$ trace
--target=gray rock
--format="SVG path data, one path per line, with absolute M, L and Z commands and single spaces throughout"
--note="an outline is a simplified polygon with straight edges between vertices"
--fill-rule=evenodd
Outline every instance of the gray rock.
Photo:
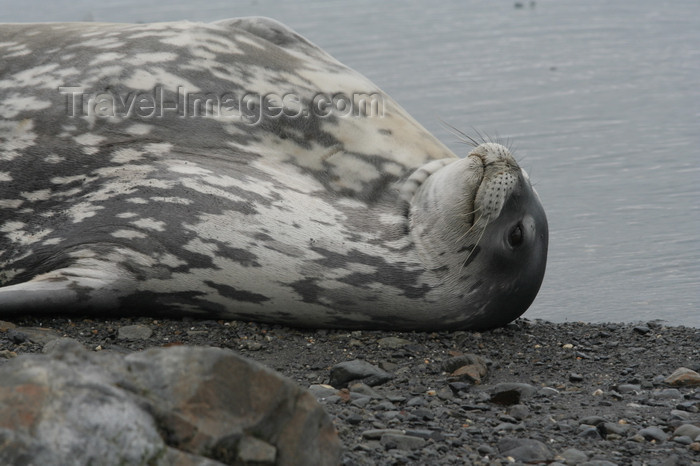
M 499 383 L 491 391 L 490 401 L 497 404 L 506 405 L 520 404 L 520 401 L 532 397 L 537 392 L 537 388 L 529 384 L 523 383 Z
M 153 330 L 149 326 L 141 325 L 129 325 L 118 328 L 118 339 L 125 340 L 146 340 L 150 338 L 153 334 Z
M 527 418 L 530 414 L 530 409 L 524 405 L 519 404 L 515 405 L 509 407 L 507 413 L 513 417 L 518 420 L 523 420 Z
M 444 372 L 451 373 L 463 366 L 476 365 L 481 366 L 485 369 L 487 365 L 487 361 L 483 357 L 473 354 L 469 353 L 461 356 L 450 358 L 443 362 L 442 368 Z
M 503 422 L 493 428 L 493 432 L 504 432 L 521 431 L 525 429 L 525 427 L 521 424 L 515 424 L 508 422 Z
M 0 464 L 39 464 L 48 466 L 70 464 L 168 464 L 217 465 L 254 457 L 259 464 L 338 464 L 340 450 L 339 440 L 329 418 L 311 394 L 274 372 L 224 349 L 183 347 L 157 348 L 125 356 L 110 352 L 88 352 L 73 341 L 62 341 L 50 354 L 19 357 L 0 365 L 0 419 L 13 419 L 11 423 L 0 423 Z M 90 441 L 85 441 L 85 432 L 90 432 Z
M 337 394 L 338 390 L 331 386 L 327 385 L 316 384 L 308 387 L 309 392 L 318 400 L 324 399 Z
M 551 398 L 556 396 L 560 394 L 561 393 L 557 390 L 551 387 L 543 387 L 537 391 L 537 396 L 547 398 Z
M 491 446 L 485 444 L 481 444 L 477 449 L 478 453 L 484 456 L 490 456 L 495 455 L 497 454 L 496 450 L 491 447 Z
M 642 390 L 641 385 L 635 384 L 621 384 L 616 387 L 617 392 L 621 394 L 628 394 L 632 393 L 639 392 Z
M 597 439 L 601 438 L 601 436 L 600 432 L 597 428 L 593 427 L 588 427 L 584 425 L 582 425 L 580 430 L 579 437 L 593 439 Z
M 585 453 L 575 448 L 568 448 L 561 453 L 557 458 L 564 462 L 565 464 L 570 465 L 577 465 L 584 462 L 588 461 L 588 455 Z
M 427 402 L 424 397 L 417 397 L 419 396 L 411 398 L 407 401 L 406 406 L 409 407 L 420 406 L 424 406 L 428 403 Z
M 678 389 L 670 388 L 671 389 L 666 389 L 654 391 L 653 394 L 654 398 L 661 399 L 679 399 L 683 397 L 682 393 Z
M 26 341 L 30 341 L 37 344 L 44 345 L 51 341 L 63 337 L 60 333 L 55 330 L 49 328 L 35 327 L 18 327 L 8 330 L 7 334 L 8 338 L 16 343 L 21 343 Z
M 357 380 L 362 382 L 369 386 L 374 386 L 382 384 L 386 382 L 392 378 L 391 374 L 365 361 L 356 359 L 357 360 L 347 361 L 337 364 L 331 368 L 330 375 L 330 385 L 339 388 L 343 388 L 347 386 L 349 382 Z
M 602 417 L 595 415 L 591 416 L 587 416 L 580 419 L 579 420 L 579 424 L 584 425 L 596 426 L 605 422 L 607 421 Z
M 654 440 L 658 442 L 663 442 L 667 440 L 668 436 L 661 428 L 657 427 L 649 427 L 639 430 L 638 434 L 642 436 L 648 441 Z
M 418 437 L 401 434 L 388 433 L 381 436 L 380 443 L 388 449 L 395 448 L 401 450 L 412 450 L 422 448 L 426 443 L 425 439 Z
M 673 436 L 673 441 L 682 445 L 690 445 L 693 443 L 693 439 L 687 436 Z
M 408 340 L 402 338 L 396 337 L 385 337 L 377 340 L 378 346 L 391 349 L 396 349 L 411 344 L 412 342 Z
M 679 368 L 664 380 L 664 382 L 670 385 L 677 386 L 689 386 L 696 387 L 700 386 L 700 374 L 690 369 L 683 367 Z
M 351 393 L 356 393 L 364 395 L 371 398 L 380 399 L 385 398 L 379 393 L 373 389 L 369 386 L 363 383 L 356 383 L 354 384 L 350 384 L 348 387 Z
M 444 438 L 440 432 L 427 429 L 410 429 L 405 431 L 405 435 L 423 438 L 426 439 L 442 440 Z
M 545 462 L 552 460 L 554 455 L 542 442 L 532 439 L 506 438 L 498 442 L 498 448 L 502 456 L 509 456 L 513 458 L 517 461 L 528 463 Z
M 53 352 L 56 348 L 60 348 L 66 344 L 72 344 L 82 346 L 77 340 L 70 338 L 56 338 L 58 339 L 53 339 L 47 342 L 42 348 L 42 353 L 47 354 Z
M 380 439 L 383 435 L 388 434 L 395 434 L 400 435 L 404 434 L 404 430 L 392 429 L 371 429 L 362 432 L 362 437 L 368 439 Z
M 605 460 L 592 460 L 580 464 L 579 466 L 619 466 L 615 463 Z
M 276 461 L 277 451 L 275 447 L 252 436 L 246 435 L 241 440 L 238 446 L 238 452 L 236 460 L 237 464 L 254 465 L 259 466 L 274 465 Z
M 609 422 L 606 422 L 597 426 L 602 435 L 614 434 L 621 435 L 625 434 L 629 429 L 629 425 Z
M 690 424 L 684 424 L 675 429 L 673 435 L 674 437 L 679 436 L 685 436 L 689 437 L 694 440 L 700 439 L 700 427 Z

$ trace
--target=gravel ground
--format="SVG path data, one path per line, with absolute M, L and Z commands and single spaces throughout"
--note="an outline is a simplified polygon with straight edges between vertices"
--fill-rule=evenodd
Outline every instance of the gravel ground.
M 411 464 L 415 465 L 545 463 L 602 465 L 615 464 L 700 465 L 700 388 L 668 385 L 664 380 L 680 367 L 700 371 L 700 329 L 664 326 L 661 322 L 622 324 L 553 323 L 521 319 L 504 328 L 486 332 L 442 332 L 438 333 L 324 330 L 308 330 L 239 322 L 146 319 L 78 320 L 42 318 L 0 322 L 0 358 L 41 351 L 45 343 L 56 336 L 72 337 L 91 349 L 130 352 L 154 346 L 180 345 L 208 345 L 231 348 L 276 370 L 311 389 L 333 418 L 345 447 L 344 465 Z M 342 390 L 329 387 L 331 368 L 342 362 L 361 360 L 390 374 L 391 378 L 373 376 Z M 465 364 L 466 370 L 452 372 Z

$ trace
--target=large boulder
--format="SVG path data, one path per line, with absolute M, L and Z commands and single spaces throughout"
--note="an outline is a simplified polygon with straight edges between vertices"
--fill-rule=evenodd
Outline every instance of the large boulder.
M 340 443 L 330 419 L 310 393 L 275 372 L 224 349 L 205 347 L 180 347 L 160 348 L 124 355 L 106 352 L 97 353 L 86 351 L 75 341 L 63 341 L 48 354 L 21 356 L 0 366 L 0 464 L 53 465 L 75 464 L 186 465 L 282 465 L 339 464 Z

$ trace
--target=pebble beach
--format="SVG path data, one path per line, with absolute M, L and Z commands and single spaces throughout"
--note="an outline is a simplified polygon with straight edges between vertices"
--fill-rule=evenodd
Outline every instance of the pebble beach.
M 57 338 L 72 338 L 89 350 L 128 353 L 154 347 L 182 345 L 203 345 L 227 348 L 277 371 L 311 392 L 331 417 L 343 444 L 342 465 L 550 464 L 621 465 L 700 465 L 700 329 L 666 326 L 660 321 L 632 324 L 555 323 L 520 319 L 506 327 L 485 332 L 459 331 L 434 333 L 295 329 L 281 326 L 239 322 L 153 319 L 77 319 L 29 318 L 0 323 L 0 363 L 26 353 L 40 353 Z

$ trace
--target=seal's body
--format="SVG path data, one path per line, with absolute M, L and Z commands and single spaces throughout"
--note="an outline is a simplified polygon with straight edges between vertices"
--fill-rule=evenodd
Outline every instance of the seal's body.
M 545 270 L 548 235 L 545 213 L 526 176 L 505 147 L 491 143 L 479 144 L 464 160 L 456 157 L 373 84 L 282 25 L 268 19 L 248 18 L 205 24 L 184 22 L 137 25 L 86 23 L 0 25 L 0 316 L 28 313 L 119 315 L 130 313 L 251 320 L 300 326 L 403 329 L 484 328 L 506 324 L 524 312 L 536 296 Z

